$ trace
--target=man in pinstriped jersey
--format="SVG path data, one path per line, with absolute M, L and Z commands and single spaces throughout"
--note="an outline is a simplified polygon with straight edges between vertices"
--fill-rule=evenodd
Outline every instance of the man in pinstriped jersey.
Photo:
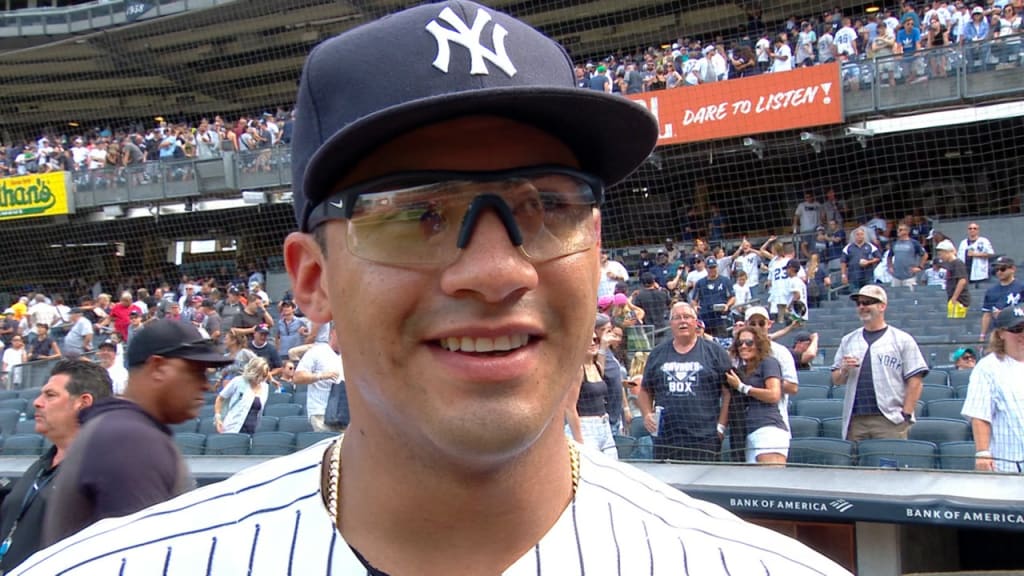
M 308 58 L 300 86 L 293 143 L 294 197 L 299 231 L 289 236 L 283 250 L 297 304 L 315 324 L 333 320 L 345 367 L 351 421 L 343 440 L 327 441 L 123 519 L 104 521 L 34 556 L 16 574 L 331 574 L 335 575 L 534 574 L 799 575 L 848 573 L 828 559 L 777 533 L 742 522 L 717 506 L 697 501 L 625 464 L 581 452 L 562 435 L 562 410 L 591 336 L 600 268 L 600 210 L 606 187 L 624 179 L 649 155 L 658 135 L 651 115 L 630 101 L 575 87 L 572 63 L 561 47 L 522 22 L 468 1 L 453 0 L 409 9 L 345 33 L 318 46 Z M 406 56 L 375 74 L 346 74 L 385 46 Z

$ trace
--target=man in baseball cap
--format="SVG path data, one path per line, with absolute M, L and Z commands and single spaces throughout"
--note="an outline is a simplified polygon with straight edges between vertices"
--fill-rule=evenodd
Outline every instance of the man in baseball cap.
M 1013 259 L 1006 256 L 1000 256 L 991 263 L 998 282 L 985 291 L 982 309 L 982 315 L 979 341 L 985 342 L 994 316 L 999 314 L 1001 310 L 1021 303 L 1024 295 L 1024 283 L 1015 278 L 1016 267 Z
M 1020 305 L 1003 309 L 995 319 L 989 346 L 990 353 L 978 361 L 971 374 L 970 384 L 961 414 L 970 419 L 976 450 L 975 468 L 979 470 L 1003 472 L 1019 474 L 1024 472 L 1024 413 L 1020 410 L 1019 402 L 1006 401 L 1014 387 L 1019 386 L 1024 376 L 1024 309 Z
M 51 494 L 43 532 L 43 542 L 50 545 L 104 518 L 127 515 L 192 489 L 195 483 L 174 442 L 169 425 L 196 418 L 210 388 L 206 369 L 228 365 L 232 361 L 223 355 L 190 324 L 163 319 L 152 321 L 134 335 L 126 353 L 129 374 L 123 396 L 97 403 L 81 413 L 82 428 L 61 466 L 61 481 Z
M 110 572 L 123 564 L 158 565 L 172 546 L 175 573 L 205 573 L 209 566 L 249 566 L 253 533 L 263 542 L 295 541 L 294 554 L 261 557 L 252 566 L 261 573 L 414 574 L 425 572 L 469 574 L 564 572 L 569 558 L 613 564 L 615 550 L 649 552 L 658 565 L 689 565 L 692 572 L 720 571 L 724 558 L 734 573 L 758 571 L 846 573 L 829 560 L 772 531 L 749 525 L 705 503 L 697 506 L 658 481 L 566 440 L 563 425 L 565 399 L 575 385 L 592 334 L 600 266 L 600 209 L 607 187 L 629 176 L 652 151 L 659 133 L 653 116 L 632 101 L 575 86 L 573 63 L 561 46 L 517 19 L 472 2 L 456 0 L 417 6 L 348 31 L 317 46 L 307 60 L 299 87 L 292 153 L 295 214 L 299 231 L 286 238 L 283 254 L 297 306 L 317 325 L 335 321 L 334 335 L 344 363 L 344 385 L 351 413 L 346 437 L 246 470 L 184 506 L 166 509 L 156 525 L 143 516 L 103 527 L 103 532 L 35 563 L 36 574 L 55 574 L 86 556 L 99 560 L 77 564 L 79 574 Z M 650 529 L 620 531 L 616 547 L 607 537 L 610 518 L 630 517 Z M 402 54 L 370 74 L 357 74 L 370 54 Z M 309 392 L 308 405 L 331 407 L 331 387 Z M 145 524 L 168 537 L 135 539 Z M 201 524 L 209 528 L 198 538 L 186 534 Z M 571 526 L 599 531 L 578 538 Z M 309 365 L 311 380 L 327 368 Z M 208 555 L 210 538 L 217 538 L 216 555 Z M 681 527 L 700 524 L 700 536 Z M 119 553 L 103 556 L 100 549 L 116 547 Z

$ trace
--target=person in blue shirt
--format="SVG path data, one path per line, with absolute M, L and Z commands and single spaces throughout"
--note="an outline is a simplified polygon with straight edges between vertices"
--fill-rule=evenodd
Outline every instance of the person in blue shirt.
M 979 341 L 984 342 L 986 341 L 993 318 L 999 314 L 1001 310 L 1014 307 L 1020 305 L 1024 288 L 1024 283 L 1014 277 L 1016 271 L 1014 259 L 1005 256 L 1001 256 L 993 261 L 992 267 L 999 282 L 987 290 L 984 297 Z
M 921 33 L 918 27 L 914 23 L 913 19 L 907 18 L 903 20 L 902 27 L 898 32 L 896 38 L 902 49 L 904 56 L 903 61 L 903 65 L 906 76 L 906 83 L 913 83 L 916 79 L 916 72 L 915 67 L 916 61 L 915 54 L 921 44 Z

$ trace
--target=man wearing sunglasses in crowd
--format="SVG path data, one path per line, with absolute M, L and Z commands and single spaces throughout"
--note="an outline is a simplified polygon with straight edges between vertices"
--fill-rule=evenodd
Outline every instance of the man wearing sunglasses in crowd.
M 583 451 L 563 434 L 563 411 L 592 334 L 600 270 L 600 207 L 608 187 L 626 178 L 653 151 L 658 127 L 645 109 L 628 100 L 575 86 L 572 62 L 562 47 L 521 21 L 471 2 L 455 0 L 418 6 L 343 33 L 315 48 L 307 61 L 298 95 L 292 166 L 298 230 L 285 240 L 284 258 L 298 305 L 315 324 L 333 321 L 344 363 L 351 420 L 343 439 L 328 440 L 120 522 L 108 522 L 31 561 L 33 574 L 75 573 L 158 572 L 167 565 L 174 574 L 392 574 L 610 574 L 640 571 L 658 574 L 846 574 L 830 560 L 773 531 L 747 524 L 719 507 L 694 500 L 628 465 Z M 380 74 L 346 74 L 383 49 L 406 55 Z
M 976 470 L 1024 474 L 1024 393 L 1021 386 L 1024 375 L 1024 309 L 1017 306 L 1005 309 L 997 316 L 989 345 L 991 352 L 979 361 L 972 371 L 967 393 L 961 414 L 971 420 L 973 436 L 977 451 L 975 466 Z
M 1024 293 L 1024 283 L 1015 278 L 1016 269 L 1014 259 L 1005 256 L 1001 256 L 993 261 L 993 266 L 998 283 L 986 290 L 983 301 L 981 325 L 979 337 L 979 342 L 985 342 L 988 336 L 993 317 L 997 316 L 1003 309 L 1014 307 L 1022 303 L 1021 298 Z
M 831 376 L 833 385 L 846 385 L 843 410 L 843 428 L 844 438 L 855 442 L 868 439 L 887 438 L 906 439 L 914 418 L 914 411 L 922 390 L 923 377 L 928 373 L 928 367 L 918 345 L 911 335 L 886 323 L 887 292 L 879 285 L 867 285 L 851 296 L 863 327 L 843 336 L 834 358 Z

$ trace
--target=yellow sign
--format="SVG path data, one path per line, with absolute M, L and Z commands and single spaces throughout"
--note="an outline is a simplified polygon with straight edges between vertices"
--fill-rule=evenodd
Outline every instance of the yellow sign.
M 71 196 L 70 174 L 66 172 L 55 172 L 43 174 L 33 174 L 0 179 L 0 220 L 69 214 L 74 212 L 74 202 Z

